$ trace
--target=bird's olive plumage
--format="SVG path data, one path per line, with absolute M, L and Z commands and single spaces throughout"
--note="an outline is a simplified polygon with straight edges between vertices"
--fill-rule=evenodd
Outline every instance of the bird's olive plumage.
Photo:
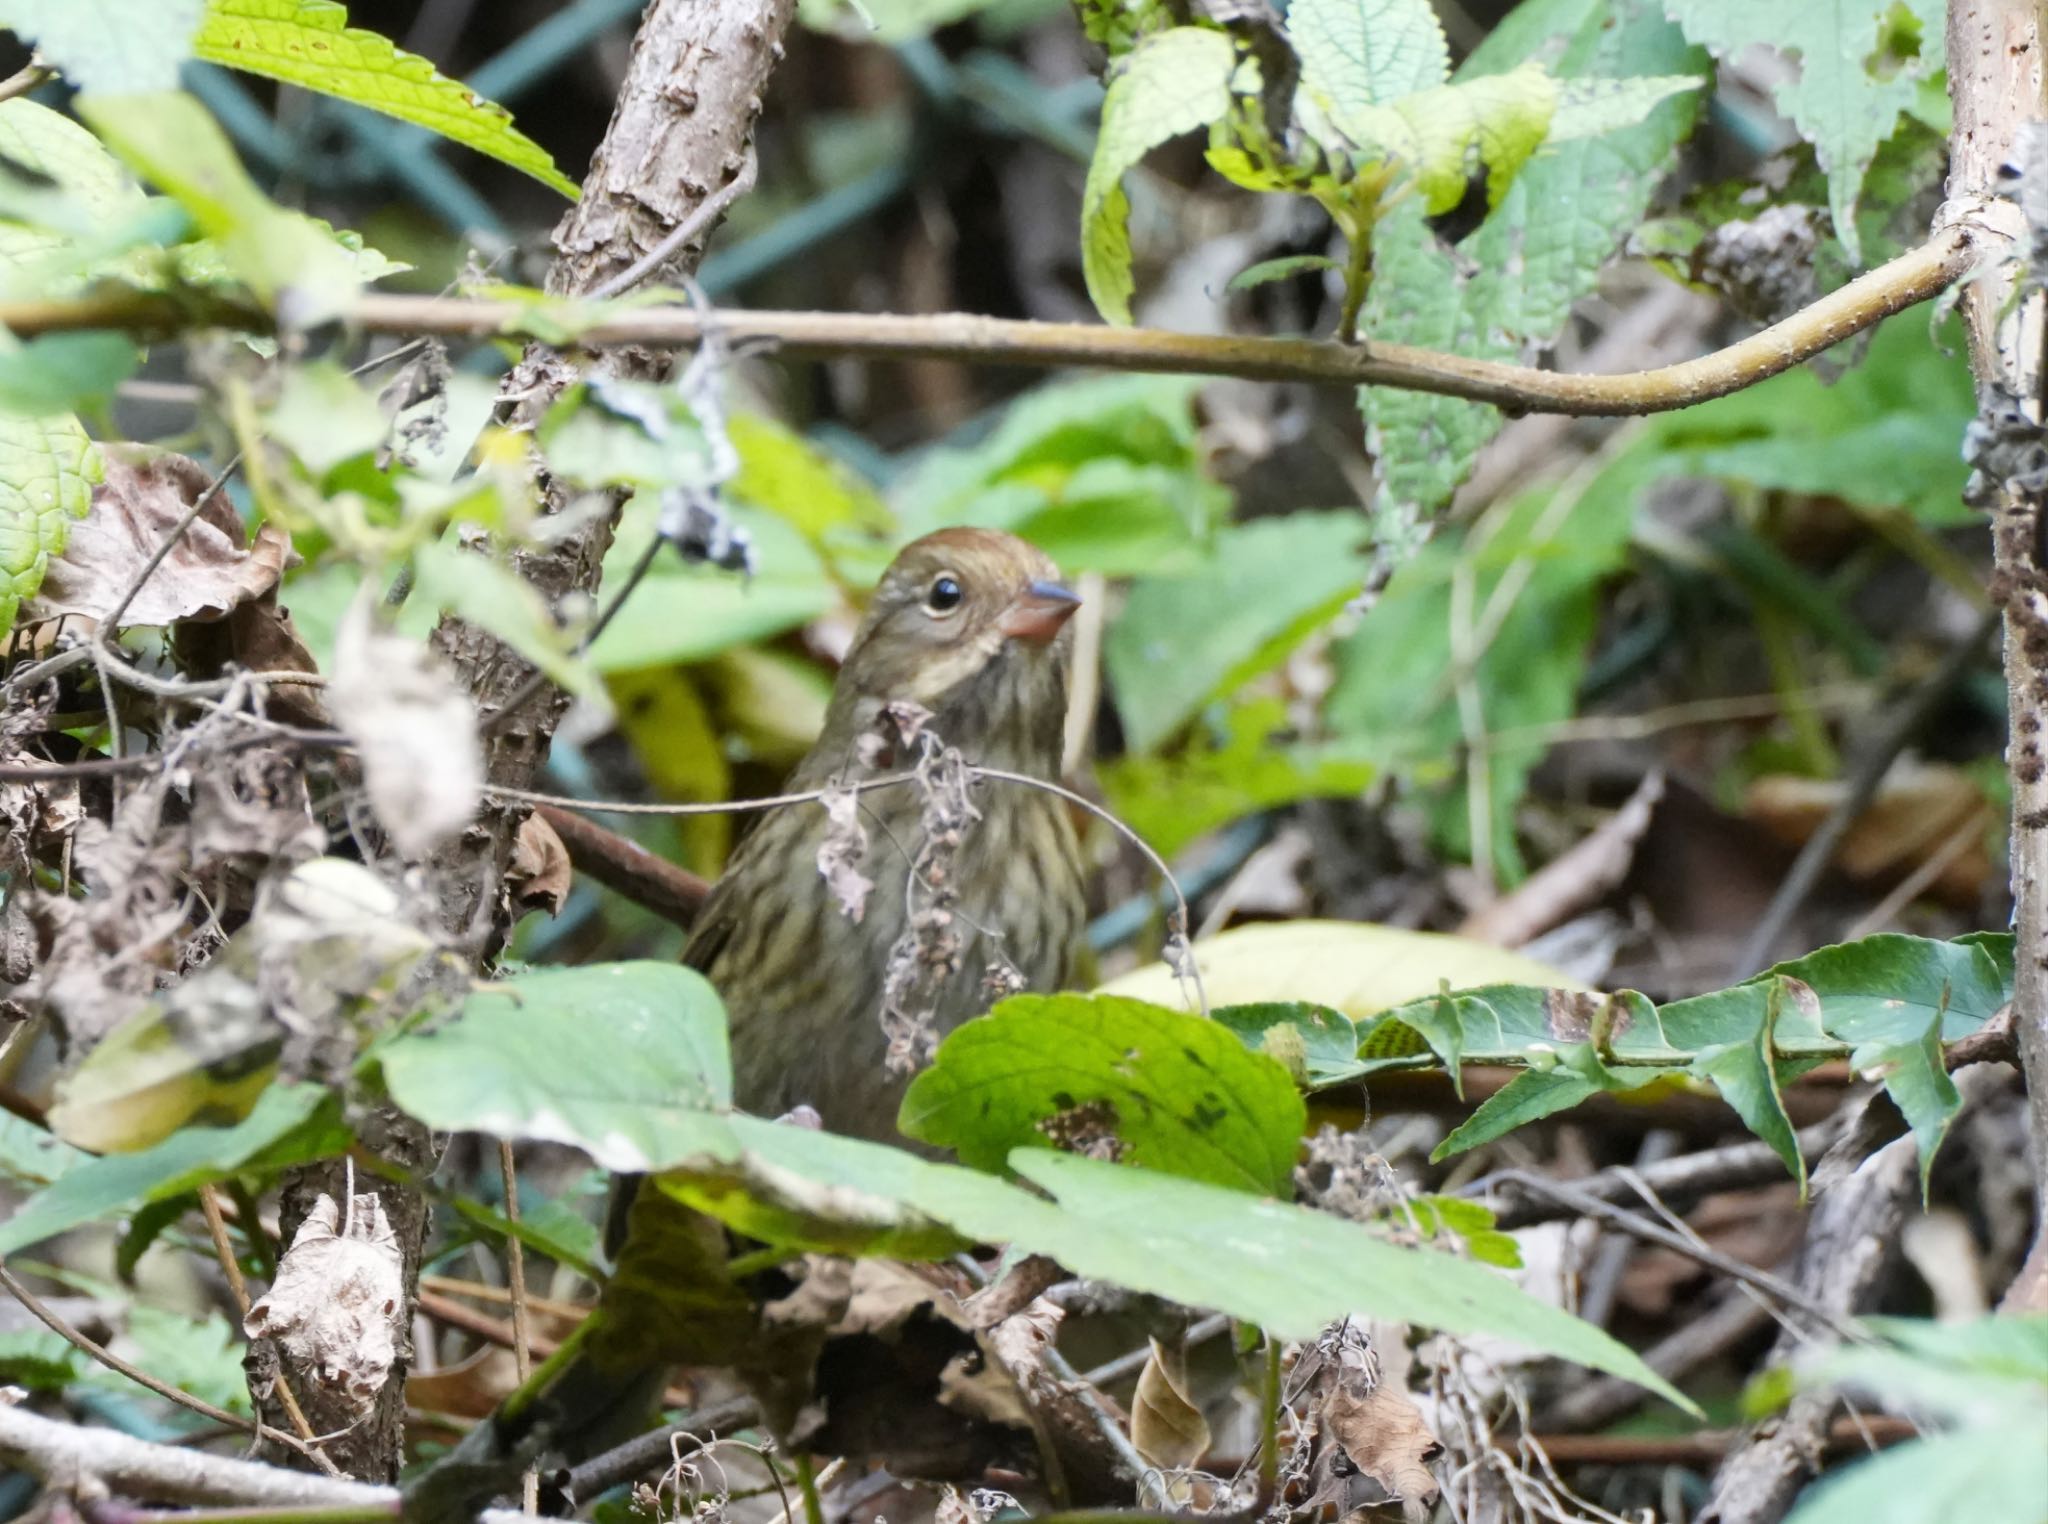
M 907 874 L 923 843 L 920 790 L 901 785 L 861 796 L 869 843 L 859 869 L 875 883 L 858 922 L 846 916 L 817 867 L 828 821 L 816 805 L 778 809 L 761 818 L 740 843 L 693 930 L 684 958 L 718 989 L 730 1018 L 737 1103 L 748 1112 L 771 1117 L 808 1103 L 831 1131 L 891 1139 L 905 1078 L 887 1073 L 880 1017 L 887 957 L 907 926 Z M 1059 772 L 1072 634 L 1062 626 L 1072 603 L 1048 558 L 1019 539 L 990 530 L 950 528 L 905 547 L 883 577 L 838 677 L 822 735 L 788 781 L 793 792 L 902 771 L 910 758 L 863 763 L 860 744 L 889 702 L 908 701 L 930 712 L 929 729 L 975 764 L 1053 781 Z M 1009 783 L 981 782 L 972 795 L 979 814 L 951 859 L 963 957 L 937 993 L 935 1019 L 941 1033 L 987 1008 L 986 970 L 1000 956 L 1035 990 L 1058 989 L 1067 977 L 1082 927 L 1083 897 L 1077 844 L 1065 802 L 1048 793 Z

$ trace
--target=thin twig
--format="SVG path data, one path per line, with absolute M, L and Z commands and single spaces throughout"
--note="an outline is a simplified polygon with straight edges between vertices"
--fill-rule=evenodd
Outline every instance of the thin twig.
M 242 1272 L 231 1242 L 216 1186 L 209 1183 L 199 1186 L 198 1197 L 214 1248 L 238 1310 L 240 1325 L 246 1328 L 252 1305 Z M 300 1437 L 311 1447 L 315 1459 L 329 1475 L 341 1476 L 340 1469 L 318 1449 L 318 1440 L 284 1373 L 279 1371 L 275 1388 L 280 1404 Z
M 1818 882 L 1844 836 L 1869 805 L 1897 757 L 1921 730 L 1936 708 L 1983 653 L 1984 646 L 2000 617 L 1996 610 L 1987 611 L 1947 653 L 1938 667 L 1915 686 L 1861 749 L 1845 781 L 1839 801 L 1805 844 L 1746 940 L 1729 976 L 1733 980 L 1746 979 L 1764 967 L 1779 935 Z
M 53 77 L 54 71 L 32 59 L 30 63 L 0 82 L 0 102 L 14 99 L 32 92 Z
M 0 1285 L 10 1292 L 30 1313 L 65 1340 L 95 1360 L 162 1397 L 218 1423 L 280 1443 L 316 1462 L 326 1459 L 296 1436 L 268 1427 L 255 1420 L 240 1417 L 166 1383 L 118 1357 L 59 1317 L 4 1266 L 0 1266 Z
M 588 300 L 602 300 L 615 297 L 630 289 L 671 259 L 689 243 L 703 233 L 755 184 L 758 167 L 756 152 L 750 141 L 746 150 L 742 166 L 732 179 L 705 199 L 657 244 L 627 268 L 601 283 L 588 293 Z
M 1631 374 L 1575 375 L 1367 340 L 1354 345 L 1320 340 L 1165 332 L 1090 324 L 1006 320 L 961 313 L 918 315 L 753 311 L 702 312 L 683 305 L 598 314 L 574 341 L 583 348 L 685 346 L 714 324 L 735 345 L 767 345 L 795 354 L 903 359 L 950 359 L 983 363 L 1236 376 L 1255 380 L 1391 387 L 1465 398 L 1517 411 L 1603 416 L 1671 411 L 1738 391 L 1791 368 L 1908 307 L 1932 299 L 1975 268 L 1982 254 L 1976 229 L 1958 224 L 1941 229 L 1925 244 L 1843 286 L 1778 324 L 1705 357 Z M 274 319 L 251 302 L 222 296 L 194 305 L 189 292 L 172 299 L 142 291 L 0 303 L 0 324 L 24 339 L 52 332 L 108 327 L 144 336 L 176 334 L 208 323 L 268 332 Z M 362 331 L 475 339 L 520 332 L 531 321 L 527 302 L 367 292 L 359 296 L 348 318 Z M 566 307 L 551 303 L 547 322 L 559 327 Z

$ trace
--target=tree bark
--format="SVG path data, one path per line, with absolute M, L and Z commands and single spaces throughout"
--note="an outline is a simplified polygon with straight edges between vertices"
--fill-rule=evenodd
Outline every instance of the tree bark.
M 2003 1303 L 2007 1311 L 2048 1310 L 2048 752 L 2048 569 L 2041 560 L 2043 494 L 1993 472 L 1994 600 L 2003 609 L 2009 712 L 2008 760 L 2013 804 L 2010 856 L 2016 934 L 2015 1035 L 2029 1094 L 2030 1141 L 2035 1183 L 2035 1236 L 2027 1261 Z M 2023 122 L 2048 118 L 2048 88 L 2044 88 L 2044 16 L 2039 0 L 1951 0 L 1947 37 L 1949 84 L 1955 116 L 1945 220 L 1968 219 L 1994 236 L 1980 240 L 1988 249 L 2025 247 L 2027 228 L 2014 202 L 1999 198 L 2000 176 Z M 1962 300 L 1970 357 L 1978 386 L 1980 427 L 2016 418 L 2042 424 L 2043 297 L 2039 291 L 2014 305 L 2015 266 L 1988 268 L 1965 288 Z
M 557 226 L 549 291 L 580 295 L 630 266 L 742 171 L 768 79 L 793 13 L 793 0 L 654 0 L 642 20 L 620 97 L 577 204 Z M 508 713 L 532 670 L 483 630 L 449 618 L 435 632 L 434 647 L 472 696 L 483 721 L 486 774 L 493 783 L 527 788 L 543 763 L 566 698 L 549 685 Z M 525 810 L 486 801 L 477 822 L 429 866 L 442 928 L 475 969 L 485 967 L 501 947 L 512 919 L 503 890 L 506 868 Z M 549 545 L 514 552 L 515 569 L 558 611 L 596 592 L 618 505 Z M 366 1480 L 395 1481 L 402 1456 L 405 1378 L 412 1350 L 402 1336 L 396 1363 L 371 1415 L 328 1448 L 342 1470 Z M 576 359 L 534 345 L 501 388 L 501 414 L 531 422 L 580 374 Z M 407 1298 L 401 1329 L 408 1331 L 430 1211 L 419 1191 L 357 1171 L 357 1189 L 377 1191 L 400 1241 Z M 393 1110 L 357 1119 L 364 1144 L 409 1173 L 431 1170 L 439 1149 L 427 1130 Z M 287 1244 L 318 1194 L 342 1195 L 340 1163 L 336 1161 L 297 1171 L 285 1184 L 282 1233 Z M 614 374 L 654 379 L 668 370 L 668 352 L 615 350 L 599 361 Z M 709 224 L 669 262 L 666 274 L 694 271 Z M 536 483 L 543 513 L 560 513 L 569 496 L 544 476 Z M 308 1373 L 287 1368 L 285 1374 L 303 1399 L 313 1386 Z

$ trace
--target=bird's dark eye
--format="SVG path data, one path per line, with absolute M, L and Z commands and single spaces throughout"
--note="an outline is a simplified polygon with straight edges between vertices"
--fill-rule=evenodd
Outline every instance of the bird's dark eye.
M 965 598 L 964 589 L 954 576 L 942 574 L 934 580 L 926 599 L 926 608 L 934 614 L 946 614 L 957 608 Z

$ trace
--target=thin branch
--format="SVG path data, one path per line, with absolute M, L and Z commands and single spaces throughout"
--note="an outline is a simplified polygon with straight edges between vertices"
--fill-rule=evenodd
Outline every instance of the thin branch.
M 162 1381 L 117 1356 L 71 1326 L 31 1292 L 6 1268 L 0 1265 L 0 1285 L 10 1292 L 30 1313 L 65 1340 L 95 1360 L 162 1397 L 222 1425 L 270 1439 L 312 1459 L 319 1459 L 318 1452 L 296 1437 L 226 1411 Z M 0 1415 L 8 1411 L 0 1406 Z
M 32 92 L 53 77 L 54 71 L 32 60 L 31 63 L 0 82 L 0 102 L 14 99 Z
M 687 931 L 693 923 L 711 887 L 704 879 L 670 862 L 630 839 L 574 812 L 551 805 L 537 805 L 535 811 L 556 834 L 567 851 L 573 868 Z
M 575 340 L 583 348 L 687 346 L 713 326 L 734 346 L 760 346 L 798 355 L 955 360 L 976 363 L 1218 375 L 1270 381 L 1380 386 L 1466 398 L 1511 410 L 1587 416 L 1631 415 L 1676 410 L 1740 390 L 1787 370 L 1900 311 L 1935 297 L 1975 268 L 1982 254 L 1976 228 L 1960 223 L 1938 231 L 1927 243 L 1845 285 L 1770 328 L 1704 357 L 1630 374 L 1574 375 L 1367 340 L 1354 345 L 1325 340 L 1179 333 L 1089 324 L 1007 320 L 960 313 L 920 315 L 714 310 L 654 306 L 602 313 Z M 58 331 L 117 329 L 145 337 L 174 335 L 205 324 L 264 331 L 272 317 L 248 302 L 113 291 L 79 298 L 0 302 L 0 325 L 25 338 Z M 531 304 L 514 300 L 434 297 L 372 292 L 360 296 L 350 318 L 363 331 L 469 340 L 519 333 L 528 324 Z M 548 324 L 558 326 L 575 310 L 569 303 L 549 303 Z

